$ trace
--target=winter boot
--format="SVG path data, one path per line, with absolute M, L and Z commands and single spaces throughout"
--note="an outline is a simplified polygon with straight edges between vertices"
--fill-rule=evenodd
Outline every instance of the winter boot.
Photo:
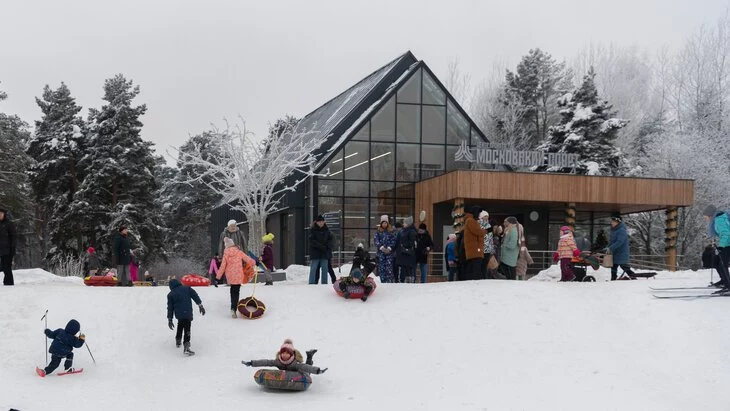
M 231 314 L 232 318 L 237 318 L 237 314 L 236 310 L 231 310 Z
M 266 286 L 273 285 L 273 281 L 266 281 L 264 285 Z
M 368 297 L 368 295 L 363 295 L 361 298 L 361 299 L 363 302 L 367 301 Z
M 350 293 L 348 291 L 344 291 L 343 293 L 343 297 L 346 299 L 349 299 L 350 297 Z
M 311 350 L 306 351 L 307 358 L 306 359 L 306 364 L 311 365 L 313 365 L 313 355 L 319 350 L 315 349 L 311 349 Z
M 181 339 L 177 339 L 176 337 L 175 341 L 177 349 L 178 348 L 181 346 Z
M 185 342 L 184 345 L 184 354 L 189 355 L 195 355 L 195 352 L 190 349 L 190 344 L 189 342 Z

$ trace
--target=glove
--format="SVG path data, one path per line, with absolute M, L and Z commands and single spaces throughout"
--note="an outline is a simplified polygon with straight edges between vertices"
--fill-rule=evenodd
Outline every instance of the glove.
M 320 369 L 318 373 L 316 374 L 321 374 L 325 373 L 328 369 L 329 368 L 323 368 L 325 369 Z
M 242 365 L 243 363 L 246 366 L 250 366 L 248 367 L 252 366 L 252 361 L 242 361 Z
M 553 257 L 553 262 L 556 263 L 558 262 L 559 258 L 559 254 L 558 252 L 554 252 Z
M 79 337 L 80 340 L 84 341 L 85 339 L 85 334 L 80 334 Z
M 205 314 L 206 313 L 204 308 L 202 304 L 200 304 L 199 307 L 200 314 L 204 316 Z
M 170 330 L 173 330 L 174 328 L 173 320 L 171 319 L 169 319 L 168 322 L 168 326 Z
M 575 249 L 573 253 L 574 258 L 575 257 L 579 257 L 581 255 L 581 251 L 579 249 Z

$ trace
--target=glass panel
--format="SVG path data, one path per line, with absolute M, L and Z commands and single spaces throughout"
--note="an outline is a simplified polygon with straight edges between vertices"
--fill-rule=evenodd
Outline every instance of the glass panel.
M 445 111 L 446 111 L 445 107 L 423 106 L 422 109 L 422 123 L 423 127 L 422 136 L 422 142 L 424 143 L 445 144 Z
M 373 197 L 393 197 L 395 192 L 394 189 L 394 184 L 392 181 L 388 182 L 382 182 L 370 181 L 370 195 Z
M 343 184 L 342 180 L 328 180 L 323 179 L 319 180 L 318 189 L 319 196 L 343 196 Z
M 368 227 L 368 198 L 345 197 L 344 214 L 344 228 L 364 228 Z
M 336 220 L 336 213 L 341 212 L 343 207 L 342 201 L 342 197 L 319 197 L 318 214 L 332 213 L 333 216 Z M 331 221 L 329 224 L 332 225 Z
M 399 199 L 396 203 L 396 208 L 395 217 L 398 222 L 402 222 L 404 217 L 414 217 L 414 221 L 417 220 L 417 216 L 414 216 L 414 200 Z
M 370 231 L 366 229 L 344 229 L 343 232 L 343 251 L 350 252 L 355 251 L 358 245 L 358 244 L 362 243 L 366 250 L 372 248 L 370 245 Z M 349 258 L 347 256 L 342 258 Z
M 363 126 L 362 126 L 360 130 L 354 135 L 352 139 L 355 140 L 359 140 L 368 141 L 369 139 L 369 131 L 370 123 L 368 122 Z
M 360 141 L 351 141 L 346 144 L 344 152 L 344 169 L 345 179 L 350 180 L 368 180 L 369 176 L 369 143 Z M 367 187 L 366 188 L 362 195 L 366 195 Z
M 379 180 L 392 181 L 394 178 L 394 168 L 395 144 L 391 143 L 375 143 L 371 143 L 370 162 L 370 171 L 372 180 Z
M 423 104 L 434 104 L 445 105 L 445 94 L 444 92 L 427 72 L 423 72 Z
M 342 150 L 340 150 L 320 172 L 326 176 L 319 177 L 321 179 L 343 179 L 343 169 Z
M 444 164 L 445 146 L 434 146 L 422 145 L 421 168 L 421 180 L 437 176 L 443 174 L 444 170 Z
M 368 185 L 368 181 L 361 181 L 345 180 L 344 184 L 345 186 L 345 196 L 351 196 L 360 197 L 367 196 L 369 188 Z
M 396 181 L 415 181 L 418 177 L 418 173 L 417 164 L 420 163 L 420 154 L 419 145 L 415 144 L 397 144 L 397 158 Z
M 379 141 L 395 141 L 395 102 L 393 97 L 371 118 L 371 139 Z
M 421 106 L 397 104 L 397 142 L 403 142 L 418 143 L 420 140 L 420 128 L 421 124 L 420 115 Z
M 457 152 L 459 148 L 458 146 L 446 146 L 446 172 L 461 169 L 469 169 L 470 162 L 465 161 L 456 161 L 455 158 Z
M 469 140 L 470 126 L 468 122 L 449 98 L 447 108 L 447 144 L 460 144 L 463 139 Z
M 415 73 L 414 73 L 404 85 L 398 90 L 397 95 L 397 101 L 399 102 L 421 104 L 421 74 L 422 70 L 420 69 Z
M 375 198 L 371 199 L 370 204 L 370 226 L 372 229 L 376 228 L 380 220 L 380 216 L 385 214 L 389 216 L 391 220 L 391 224 L 395 223 L 392 220 L 395 204 L 395 200 L 391 198 Z
M 486 143 L 485 139 L 483 139 L 480 132 L 473 127 L 471 129 L 471 143 L 474 147 L 478 142 L 485 143 Z
M 401 182 L 396 184 L 395 194 L 397 198 L 403 198 L 410 199 L 414 198 L 415 194 L 415 184 L 411 183 L 405 183 Z M 399 201 L 401 200 L 396 200 Z

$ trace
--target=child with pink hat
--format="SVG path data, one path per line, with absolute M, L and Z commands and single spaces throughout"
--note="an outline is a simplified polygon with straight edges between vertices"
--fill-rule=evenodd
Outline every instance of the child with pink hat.
M 573 229 L 569 226 L 562 226 L 560 239 L 558 245 L 558 249 L 553 256 L 553 260 L 556 262 L 560 261 L 561 275 L 561 282 L 569 281 L 573 281 L 575 277 L 573 270 L 572 258 L 580 255 L 580 251 L 577 246 L 573 236 Z

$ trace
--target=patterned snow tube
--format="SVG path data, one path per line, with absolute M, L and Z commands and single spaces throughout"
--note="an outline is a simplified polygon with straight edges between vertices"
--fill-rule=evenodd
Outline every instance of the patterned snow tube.
M 299 391 L 303 391 L 308 389 L 312 382 L 312 378 L 309 374 L 295 371 L 290 371 L 266 369 L 261 369 L 255 372 L 254 379 L 258 384 L 268 388 L 282 390 Z
M 364 295 L 365 291 L 365 286 L 358 284 L 352 284 L 347 286 L 347 290 L 350 294 L 350 299 L 359 299 Z M 339 296 L 344 297 L 344 295 L 340 288 L 341 279 L 337 279 L 333 285 L 334 290 Z M 371 277 L 369 277 L 364 281 L 368 284 L 372 286 L 372 290 L 370 296 L 373 294 L 377 286 L 376 281 Z
M 265 304 L 261 301 L 252 296 L 240 300 L 237 306 L 239 312 L 245 317 L 249 319 L 256 319 L 261 317 L 265 312 L 266 308 Z
M 88 286 L 114 286 L 118 285 L 118 281 L 116 277 L 112 276 L 91 276 L 89 277 L 85 277 L 84 284 Z
M 209 278 L 200 275 L 194 274 L 186 274 L 180 280 L 183 285 L 192 287 L 199 286 L 209 286 L 211 282 Z

